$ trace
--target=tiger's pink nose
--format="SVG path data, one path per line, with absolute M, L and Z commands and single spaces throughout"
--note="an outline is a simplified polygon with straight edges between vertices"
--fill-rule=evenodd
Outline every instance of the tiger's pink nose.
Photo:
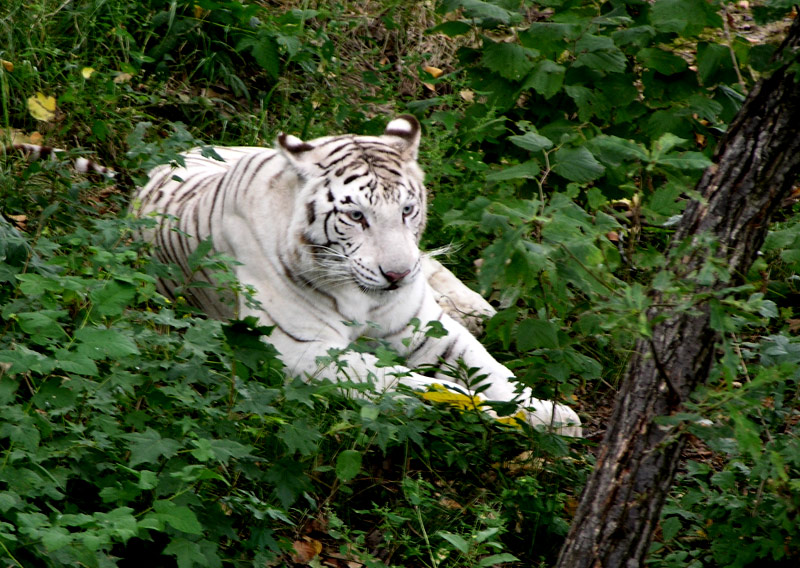
M 392 284 L 396 284 L 397 283 L 410 273 L 410 270 L 406 270 L 402 272 L 384 271 L 381 268 L 381 272 L 388 282 Z

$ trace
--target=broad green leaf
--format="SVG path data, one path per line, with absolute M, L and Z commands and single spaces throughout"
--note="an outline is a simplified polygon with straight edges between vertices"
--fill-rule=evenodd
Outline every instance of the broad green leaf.
M 524 352 L 539 348 L 548 348 L 553 349 L 559 347 L 558 333 L 558 329 L 554 323 L 544 320 L 532 318 L 528 318 L 520 322 L 517 331 L 517 346 L 520 351 Z
M 657 0 L 650 10 L 650 21 L 658 31 L 678 33 L 684 36 L 690 36 L 700 33 L 707 27 L 721 27 L 723 22 L 712 6 L 706 2 L 693 0 Z
M 523 135 L 510 136 L 509 140 L 515 145 L 531 152 L 537 152 L 551 148 L 553 146 L 553 142 L 546 137 L 534 132 L 528 132 Z
M 227 439 L 205 438 L 191 441 L 198 448 L 191 453 L 200 461 L 207 461 L 212 458 L 222 463 L 227 465 L 230 459 L 240 459 L 248 456 L 253 448 L 235 441 Z
M 427 34 L 441 33 L 450 37 L 461 35 L 468 33 L 474 28 L 468 23 L 463 21 L 459 21 L 447 21 L 426 30 Z
M 97 524 L 107 528 L 111 535 L 125 542 L 138 534 L 138 523 L 136 518 L 133 514 L 134 510 L 132 508 L 123 506 L 124 507 L 118 507 L 108 512 L 95 512 L 92 516 Z
M 511 554 L 507 553 L 501 553 L 499 554 L 491 555 L 480 559 L 477 566 L 482 567 L 497 566 L 504 563 L 515 562 L 519 562 L 519 559 Z
M 170 525 L 176 529 L 189 534 L 199 535 L 203 534 L 203 527 L 192 510 L 185 506 L 180 506 L 172 501 L 164 500 L 158 500 L 153 503 L 153 508 L 158 519 Z
M 469 543 L 462 537 L 458 535 L 445 531 L 441 531 L 437 534 L 440 536 L 452 545 L 457 550 L 463 554 L 467 554 L 469 551 Z
M 303 464 L 297 461 L 293 459 L 281 459 L 274 463 L 267 471 L 264 477 L 265 481 L 271 483 L 274 487 L 274 491 L 284 508 L 290 507 L 303 492 L 311 490 L 311 484 L 308 478 Z
M 95 360 L 107 358 L 118 359 L 131 355 L 139 355 L 139 350 L 134 341 L 115 329 L 92 327 L 85 327 L 75 331 L 75 339 L 78 343 L 77 352 Z
M 522 90 L 532 88 L 546 99 L 549 99 L 560 91 L 563 85 L 564 77 L 566 71 L 565 67 L 548 59 L 543 59 L 538 62 L 522 86 Z
M 292 422 L 283 424 L 277 437 L 283 441 L 291 455 L 298 451 L 302 455 L 307 456 L 317 452 L 319 442 L 322 438 L 322 434 L 315 426 L 311 425 L 304 419 L 300 419 Z
M 554 153 L 552 170 L 559 175 L 570 181 L 581 183 L 585 183 L 596 179 L 602 176 L 605 169 L 585 147 L 580 147 L 576 148 L 560 148 Z
M 6 438 L 30 451 L 36 449 L 39 445 L 41 438 L 39 429 L 30 416 L 23 414 L 19 407 L 10 407 L 5 412 L 3 418 L 4 422 L 0 422 L 0 439 Z
M 661 525 L 663 540 L 667 542 L 671 541 L 680 531 L 682 527 L 682 524 L 680 520 L 677 516 L 672 516 L 662 520 Z
M 95 360 L 83 353 L 75 351 L 70 351 L 66 349 L 57 349 L 54 354 L 56 367 L 65 371 L 86 376 L 97 376 L 99 373 Z
M 713 44 L 703 42 L 697 45 L 697 71 L 701 82 L 705 85 L 710 86 L 711 79 L 722 70 L 732 68 L 732 62 L 729 48 L 725 45 Z
M 121 315 L 125 308 L 129 306 L 135 298 L 136 292 L 135 286 L 125 282 L 110 280 L 103 287 L 91 291 L 89 295 L 93 305 L 93 312 L 99 315 L 112 317 Z
M 184 538 L 174 537 L 164 549 L 163 554 L 175 556 L 178 568 L 187 568 L 204 567 L 209 565 L 205 553 L 199 543 Z
M 361 470 L 362 460 L 362 454 L 356 450 L 343 450 L 337 457 L 335 471 L 337 477 L 340 481 L 347 482 L 355 478 Z
M 757 459 L 763 454 L 763 444 L 757 426 L 742 413 L 734 413 L 732 416 L 734 423 L 734 435 L 742 452 L 752 458 Z
M 637 56 L 645 68 L 651 69 L 667 76 L 682 72 L 688 68 L 688 64 L 686 60 L 672 52 L 658 48 L 645 48 L 640 51 Z
M 510 24 L 519 20 L 520 16 L 495 4 L 478 0 L 456 0 L 446 3 L 447 9 L 453 10 L 460 6 L 463 10 L 464 15 L 468 18 L 495 20 L 503 24 Z
M 58 321 L 68 315 L 67 310 L 40 310 L 35 312 L 24 312 L 15 314 L 17 322 L 22 330 L 26 333 L 42 339 L 53 340 L 66 337 L 66 333 Z
M 274 79 L 278 79 L 280 72 L 280 59 L 276 42 L 274 38 L 266 33 L 262 33 L 251 46 L 252 54 L 257 63 Z
M 173 457 L 181 446 L 181 443 L 171 438 L 164 438 L 156 431 L 151 428 L 147 428 L 146 432 L 140 433 L 137 432 L 124 435 L 124 437 L 132 442 L 130 449 L 131 454 L 129 464 L 130 468 L 143 463 L 152 463 L 157 461 L 162 457 Z
M 515 43 L 497 42 L 485 44 L 483 51 L 482 63 L 487 68 L 507 79 L 520 82 L 534 67 L 533 59 L 539 54 L 534 50 L 523 47 Z
M 637 160 L 646 163 L 649 159 L 649 152 L 642 144 L 629 139 L 625 139 L 614 136 L 601 135 L 591 140 L 588 145 L 593 155 L 597 157 L 602 161 L 616 166 L 625 161 L 630 161 Z
M 485 178 L 489 181 L 505 181 L 515 179 L 536 179 L 540 173 L 541 169 L 539 163 L 535 160 L 530 160 L 526 162 L 489 173 Z
M 681 146 L 687 143 L 688 141 L 672 133 L 668 132 L 659 137 L 659 139 L 653 144 L 652 155 L 652 159 L 657 162 L 663 155 L 667 153 L 675 147 Z
M 588 121 L 596 116 L 604 120 L 609 119 L 612 104 L 601 91 L 578 85 L 569 85 L 564 89 L 568 96 L 573 99 L 578 108 L 578 116 L 581 121 Z
M 702 170 L 712 165 L 712 161 L 703 154 L 699 152 L 683 152 L 681 153 L 670 153 L 656 160 L 659 165 L 668 166 L 684 170 Z
M 196 270 L 203 267 L 204 262 L 211 253 L 213 248 L 213 241 L 209 238 L 200 242 L 194 250 L 187 256 L 187 264 L 191 270 Z
M 598 36 L 590 34 L 586 34 L 577 41 L 575 47 L 575 53 L 578 54 L 574 66 L 576 67 L 585 66 L 595 70 L 610 73 L 618 73 L 623 72 L 626 68 L 627 61 L 623 52 L 616 46 L 611 38 L 606 36 Z
M 73 540 L 72 536 L 66 528 L 55 526 L 40 532 L 40 536 L 42 543 L 49 552 L 54 552 L 70 544 Z

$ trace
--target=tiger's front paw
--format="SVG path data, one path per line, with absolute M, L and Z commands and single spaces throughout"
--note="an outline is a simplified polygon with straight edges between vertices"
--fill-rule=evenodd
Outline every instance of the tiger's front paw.
M 439 262 L 429 257 L 423 257 L 423 269 L 426 279 L 433 290 L 435 299 L 444 312 L 468 329 L 474 335 L 480 335 L 483 330 L 483 320 L 494 315 L 496 311 L 482 296 L 469 288 Z
M 581 424 L 581 420 L 573 409 L 567 406 L 545 400 L 534 399 L 528 402 L 529 409 L 525 410 L 526 417 L 529 424 L 533 426 L 544 425 L 548 427 L 552 425 L 557 433 L 563 436 L 578 437 L 583 437 Z

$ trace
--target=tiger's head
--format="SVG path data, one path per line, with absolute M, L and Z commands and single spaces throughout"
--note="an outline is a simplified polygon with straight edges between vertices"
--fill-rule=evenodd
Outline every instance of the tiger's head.
M 278 138 L 278 148 L 301 180 L 290 227 L 291 239 L 299 247 L 298 256 L 303 264 L 303 278 L 315 287 L 354 286 L 366 293 L 377 293 L 402 288 L 420 277 L 420 252 L 418 244 L 426 222 L 426 194 L 423 182 L 423 174 L 416 161 L 420 138 L 420 124 L 413 116 L 405 115 L 390 122 L 381 136 L 334 136 L 305 141 L 282 133 Z

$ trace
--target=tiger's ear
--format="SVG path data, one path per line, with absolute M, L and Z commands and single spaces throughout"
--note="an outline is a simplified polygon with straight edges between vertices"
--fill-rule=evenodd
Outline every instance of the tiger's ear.
M 421 129 L 419 121 L 413 115 L 402 115 L 388 123 L 383 135 L 391 138 L 390 144 L 396 148 L 406 160 L 416 160 L 421 136 Z
M 308 152 L 314 149 L 312 145 L 294 136 L 281 132 L 277 138 L 276 145 L 278 150 L 286 157 L 297 173 L 303 176 L 308 176 L 311 172 L 311 165 L 307 158 Z

